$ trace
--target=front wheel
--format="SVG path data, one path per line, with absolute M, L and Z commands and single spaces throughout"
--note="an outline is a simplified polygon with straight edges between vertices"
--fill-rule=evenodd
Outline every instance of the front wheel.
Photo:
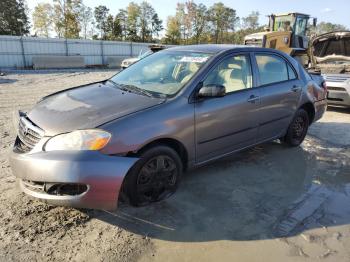
M 307 112 L 303 109 L 299 109 L 296 113 L 291 123 L 288 128 L 286 136 L 284 138 L 284 142 L 289 145 L 292 146 L 299 146 L 303 141 L 307 133 L 309 125 L 309 117 Z
M 157 201 L 167 198 L 175 192 L 181 177 L 183 166 L 180 158 L 174 150 L 166 146 L 156 146 L 140 154 L 140 158 L 131 169 L 125 179 L 124 190 L 131 204 L 135 206 L 144 206 Z

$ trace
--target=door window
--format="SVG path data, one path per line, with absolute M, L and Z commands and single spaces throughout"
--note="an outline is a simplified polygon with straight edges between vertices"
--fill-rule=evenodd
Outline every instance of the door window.
M 289 64 L 283 59 L 279 57 L 274 55 L 258 54 L 256 58 L 257 63 L 259 72 L 260 82 L 261 85 L 266 85 L 286 81 L 296 78 L 296 74 Z
M 306 34 L 306 30 L 308 19 L 308 17 L 298 16 L 296 20 L 296 23 L 295 34 L 301 36 L 305 36 Z
M 218 85 L 223 85 L 226 89 L 226 93 L 230 93 L 252 87 L 252 79 L 251 66 L 249 58 L 247 55 L 239 55 L 231 57 L 225 59 L 221 62 L 211 71 L 207 77 L 204 82 L 204 86 L 213 84 Z
M 288 64 L 287 64 L 289 79 L 289 80 L 293 80 L 297 78 L 297 76 L 295 72 L 292 67 Z

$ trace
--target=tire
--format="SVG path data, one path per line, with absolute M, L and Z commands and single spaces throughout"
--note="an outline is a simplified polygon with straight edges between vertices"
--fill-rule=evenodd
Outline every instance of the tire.
M 140 158 L 130 170 L 125 179 L 123 190 L 131 205 L 136 206 L 144 206 L 154 202 L 160 201 L 165 199 L 172 195 L 176 191 L 182 175 L 183 167 L 182 161 L 176 151 L 166 146 L 155 146 L 141 153 Z
M 309 116 L 307 112 L 303 109 L 298 109 L 293 119 L 288 128 L 286 136 L 284 138 L 284 142 L 288 145 L 294 147 L 299 146 L 303 141 L 307 133 L 309 125 Z

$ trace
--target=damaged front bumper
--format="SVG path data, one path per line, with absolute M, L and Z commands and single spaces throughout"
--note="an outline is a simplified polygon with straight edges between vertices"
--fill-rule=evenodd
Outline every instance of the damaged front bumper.
M 40 152 L 22 154 L 14 151 L 10 157 L 11 166 L 14 175 L 18 178 L 20 187 L 23 192 L 31 196 L 50 204 L 75 207 L 80 208 L 89 208 L 110 210 L 114 210 L 117 206 L 119 195 L 124 178 L 129 170 L 138 159 L 134 158 L 105 155 L 96 151 L 62 151 Z

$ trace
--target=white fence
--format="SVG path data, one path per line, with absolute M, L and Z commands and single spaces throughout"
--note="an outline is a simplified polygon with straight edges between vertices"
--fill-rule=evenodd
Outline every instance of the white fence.
M 32 67 L 32 56 L 74 56 L 79 55 L 84 57 L 85 63 L 87 65 L 105 65 L 108 57 L 113 57 L 122 58 L 135 56 L 139 55 L 140 51 L 145 52 L 150 44 L 148 43 L 123 42 L 115 41 L 84 40 L 76 39 L 54 39 L 30 37 L 8 36 L 0 36 L 0 68 L 17 68 Z

